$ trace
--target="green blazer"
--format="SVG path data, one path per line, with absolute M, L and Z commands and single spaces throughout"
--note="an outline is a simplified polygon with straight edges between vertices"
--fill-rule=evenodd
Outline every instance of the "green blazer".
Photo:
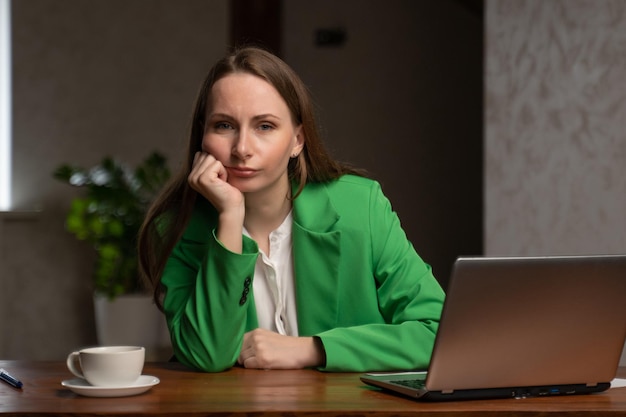
M 299 336 L 318 336 L 326 351 L 326 363 L 320 370 L 361 372 L 368 371 L 424 369 L 428 366 L 445 296 L 429 267 L 417 254 L 402 229 L 399 220 L 377 182 L 356 176 L 346 176 L 329 183 L 308 184 L 293 203 L 292 243 Z M 235 254 L 223 247 L 215 237 L 217 212 L 202 198 L 196 205 L 187 229 L 169 257 L 162 278 L 165 291 L 164 308 L 175 355 L 184 364 L 205 371 L 222 371 L 234 365 L 239 354 L 244 333 L 258 327 L 254 298 L 251 288 L 258 248 L 254 241 L 243 235 L 243 254 Z

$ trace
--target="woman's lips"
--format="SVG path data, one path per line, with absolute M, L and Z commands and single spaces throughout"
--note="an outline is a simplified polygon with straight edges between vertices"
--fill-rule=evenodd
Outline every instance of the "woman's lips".
M 227 167 L 227 172 L 228 170 L 229 175 L 231 175 L 242 178 L 249 178 L 257 174 L 257 170 L 251 169 L 252 168 L 237 167 Z

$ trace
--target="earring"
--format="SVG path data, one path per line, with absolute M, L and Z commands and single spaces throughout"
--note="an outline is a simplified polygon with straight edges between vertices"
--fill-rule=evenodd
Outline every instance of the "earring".
M 299 153 L 295 152 L 297 153 L 293 153 L 291 156 L 291 158 L 295 158 L 298 157 Z

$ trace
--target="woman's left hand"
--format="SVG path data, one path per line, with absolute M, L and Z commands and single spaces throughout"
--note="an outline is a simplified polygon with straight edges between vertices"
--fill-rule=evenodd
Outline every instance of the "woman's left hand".
M 299 337 L 282 335 L 265 329 L 259 328 L 244 334 L 242 348 L 237 362 L 246 368 L 267 369 L 299 369 L 324 365 L 324 349 L 318 338 L 310 337 Z

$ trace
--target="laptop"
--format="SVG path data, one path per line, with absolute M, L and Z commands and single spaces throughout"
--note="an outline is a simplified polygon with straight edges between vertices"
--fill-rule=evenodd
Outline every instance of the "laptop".
M 615 377 L 626 336 L 626 255 L 596 255 L 588 256 L 469 258 L 458 258 L 454 265 L 428 372 L 378 373 L 360 375 L 364 383 L 416 399 L 438 401 L 496 398 L 512 398 L 593 393 L 607 390 Z

